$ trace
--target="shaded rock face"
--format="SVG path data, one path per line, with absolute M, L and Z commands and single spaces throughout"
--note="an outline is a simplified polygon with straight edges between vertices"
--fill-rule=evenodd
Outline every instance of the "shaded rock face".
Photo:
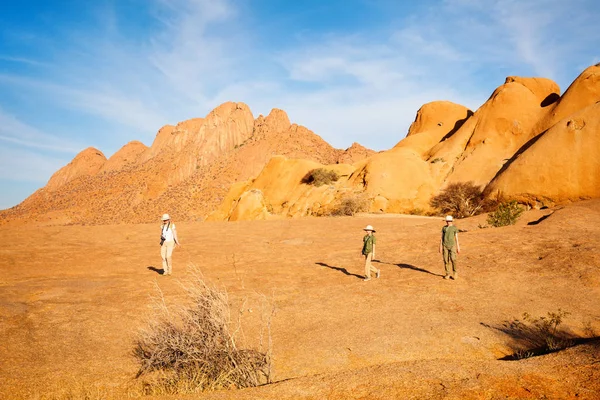
M 555 102 L 547 106 L 547 112 L 536 127 L 536 131 L 540 133 L 550 128 L 555 124 L 573 114 L 587 107 L 600 101 L 600 65 L 597 64 L 586 69 L 577 77 L 561 97 L 557 98 Z
M 526 203 L 548 205 L 552 203 L 600 197 L 600 117 L 600 103 L 596 103 L 562 120 L 537 138 L 526 150 L 512 161 L 488 186 L 486 190 L 490 196 L 515 199 Z
M 473 181 L 476 185 L 485 186 L 498 172 L 512 155 L 529 140 L 537 134 L 533 128 L 546 112 L 541 102 L 559 91 L 558 86 L 550 80 L 538 78 L 525 78 L 509 77 L 503 85 L 497 88 L 489 99 L 446 141 L 439 143 L 430 150 L 430 161 L 436 160 L 442 163 L 441 173 L 436 179 L 441 185 L 456 182 Z

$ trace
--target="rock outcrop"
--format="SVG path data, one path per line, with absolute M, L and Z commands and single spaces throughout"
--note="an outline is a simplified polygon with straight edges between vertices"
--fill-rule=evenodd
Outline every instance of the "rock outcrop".
M 543 100 L 559 93 L 559 87 L 548 79 L 508 77 L 504 85 L 496 89 L 492 95 L 448 141 L 441 143 L 432 150 L 430 157 L 431 161 L 437 159 L 443 163 L 442 178 L 447 183 L 471 181 L 480 186 L 485 186 L 522 145 L 539 133 L 533 130 L 535 125 L 546 113 L 542 105 Z
M 117 172 L 124 169 L 133 167 L 139 163 L 141 157 L 148 151 L 148 147 L 138 141 L 132 141 L 124 146 L 106 161 L 100 170 L 100 172 Z
M 535 206 L 600 197 L 600 101 L 566 118 L 554 125 L 513 160 L 488 186 L 486 191 L 491 196 L 506 200 L 513 199 Z
M 84 150 L 68 165 L 56 172 L 45 187 L 18 206 L 0 213 L 0 221 L 23 220 L 68 223 L 150 222 L 167 210 L 178 220 L 214 219 L 221 220 L 264 219 L 329 214 L 347 199 L 361 197 L 370 212 L 429 212 L 431 198 L 450 184 L 470 181 L 484 189 L 487 196 L 503 199 L 515 199 L 536 206 L 600 196 L 600 64 L 585 69 L 561 97 L 559 88 L 553 81 L 542 78 L 509 77 L 476 112 L 449 101 L 436 101 L 421 106 L 405 138 L 390 150 L 375 153 L 355 143 L 346 150 L 334 149 L 320 137 L 304 127 L 290 122 L 284 110 L 274 109 L 265 117 L 254 118 L 246 104 L 229 102 L 218 107 L 205 116 L 162 127 L 150 148 L 138 142 L 129 143 L 107 160 L 101 152 L 92 148 Z M 321 186 L 310 185 L 302 178 L 316 168 L 334 172 L 339 178 Z
M 600 196 L 598 186 L 600 149 L 597 134 L 600 115 L 594 105 L 599 99 L 598 65 L 585 70 L 561 98 L 559 86 L 551 80 L 540 78 L 509 77 L 475 113 L 455 103 L 442 101 L 425 104 L 419 111 L 405 138 L 392 149 L 374 154 L 361 161 L 350 163 L 339 181 L 320 189 L 298 182 L 297 176 L 307 171 L 308 166 L 292 160 L 280 161 L 265 168 L 254 181 L 236 188 L 237 192 L 228 197 L 228 204 L 212 216 L 218 219 L 229 219 L 234 215 L 226 211 L 246 193 L 253 190 L 261 191 L 261 202 L 276 215 L 294 216 L 328 214 L 333 206 L 350 193 L 362 195 L 368 199 L 368 210 L 372 212 L 431 212 L 430 199 L 448 184 L 470 181 L 486 190 L 489 196 L 518 199 L 536 205 Z M 260 182 L 277 182 L 278 192 Z M 294 177 L 291 181 L 282 177 L 292 170 Z M 261 218 L 270 217 L 263 212 Z M 279 210 L 279 203 L 286 205 Z M 320 168 L 331 168 L 321 164 Z
M 203 219 L 220 205 L 234 182 L 245 182 L 257 176 L 273 156 L 278 155 L 309 160 L 320 165 L 338 163 L 340 158 L 349 157 L 357 161 L 373 152 L 358 145 L 348 150 L 334 149 L 321 138 L 306 128 L 290 122 L 285 111 L 275 109 L 266 117 L 260 116 L 255 120 L 246 104 L 229 102 L 218 107 L 203 118 L 195 118 L 172 125 L 166 125 L 159 130 L 152 145 L 148 147 L 136 141 L 127 144 L 107 160 L 98 150 L 90 148 L 82 152 L 68 165 L 56 172 L 46 187 L 39 190 L 19 205 L 0 214 L 0 222 L 17 221 L 58 224 L 72 223 L 89 224 L 155 221 L 162 213 L 169 212 L 176 220 L 190 220 Z M 248 203 L 247 209 L 259 207 L 259 196 L 254 192 L 245 196 L 242 203 Z M 250 214 L 243 212 L 242 204 L 236 212 L 242 218 L 261 218 L 261 213 Z
M 53 174 L 45 188 L 50 191 L 54 191 L 77 178 L 88 176 L 93 176 L 99 172 L 107 160 L 102 152 L 92 147 L 89 147 L 78 154 L 70 163 Z

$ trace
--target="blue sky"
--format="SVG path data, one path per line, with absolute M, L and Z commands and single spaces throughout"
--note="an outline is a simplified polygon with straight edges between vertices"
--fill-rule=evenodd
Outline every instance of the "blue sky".
M 595 0 L 430 0 L 426 1 L 374 0 L 293 1 L 282 0 L 44 0 L 0 1 L 0 185 L 0 209 L 14 206 L 45 184 L 54 171 L 67 164 L 78 152 L 92 145 L 109 157 L 130 140 L 139 140 L 149 146 L 160 126 L 202 116 L 226 100 L 247 102 L 256 117 L 275 107 L 287 110 L 291 120 L 307 127 L 338 148 L 347 148 L 355 141 L 375 150 L 388 149 L 404 137 L 420 105 L 435 100 L 450 100 L 476 110 L 509 75 L 550 77 L 564 90 L 587 67 L 600 61 L 600 4 Z

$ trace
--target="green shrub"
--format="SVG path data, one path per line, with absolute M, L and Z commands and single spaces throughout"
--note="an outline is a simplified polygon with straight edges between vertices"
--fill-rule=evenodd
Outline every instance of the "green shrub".
M 459 183 L 453 183 L 449 185 L 437 195 L 431 199 L 430 204 L 432 207 L 437 209 L 444 214 L 450 214 L 458 218 L 463 218 L 473 216 L 482 213 L 487 205 L 480 188 L 471 182 L 461 182 Z
M 531 357 L 535 355 L 545 354 L 550 352 L 567 348 L 574 344 L 574 338 L 566 331 L 559 329 L 565 317 L 571 313 L 559 309 L 557 312 L 548 312 L 546 316 L 538 317 L 534 317 L 527 313 L 523 314 L 522 320 L 517 319 L 509 322 L 505 322 L 504 326 L 502 330 L 511 336 L 524 348 L 520 348 L 516 353 L 509 357 L 509 359 L 519 359 Z
M 516 201 L 511 201 L 509 202 L 501 203 L 496 210 L 488 215 L 487 222 L 490 225 L 496 227 L 508 226 L 509 225 L 514 225 L 524 210 Z
M 352 216 L 359 212 L 363 212 L 367 211 L 368 207 L 368 202 L 366 198 L 362 195 L 356 194 L 351 194 L 353 195 L 348 195 L 342 198 L 339 202 L 331 211 L 331 216 Z
M 302 183 L 308 184 L 316 186 L 328 185 L 338 180 L 339 176 L 336 172 L 332 170 L 328 170 L 324 168 L 318 168 L 310 171 L 302 178 Z

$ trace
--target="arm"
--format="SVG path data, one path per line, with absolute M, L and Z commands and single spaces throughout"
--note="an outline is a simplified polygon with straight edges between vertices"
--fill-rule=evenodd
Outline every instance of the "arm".
M 173 234 L 174 240 L 176 244 L 176 245 L 180 245 L 177 234 L 177 231 L 175 226 L 173 226 L 172 231 L 173 229 Z
M 442 253 L 443 241 L 443 233 L 440 239 L 438 252 L 441 253 Z
M 460 254 L 460 247 L 458 237 L 458 233 L 455 233 L 455 238 L 457 249 L 457 254 Z

